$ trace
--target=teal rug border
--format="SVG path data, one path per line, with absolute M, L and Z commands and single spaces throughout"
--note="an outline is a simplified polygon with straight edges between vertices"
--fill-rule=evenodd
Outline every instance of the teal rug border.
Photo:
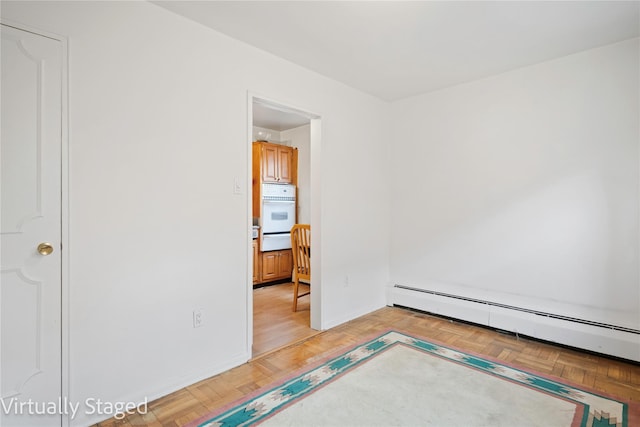
M 242 402 L 196 425 L 200 427 L 232 427 L 249 426 L 272 416 L 283 409 L 383 352 L 397 345 L 405 345 L 424 352 L 520 385 L 541 391 L 583 406 L 583 415 L 579 427 L 594 427 L 609 424 L 609 419 L 616 419 L 615 426 L 629 427 L 629 408 L 627 403 L 551 379 L 547 377 L 529 372 L 443 345 L 434 343 L 423 338 L 417 338 L 404 333 L 391 330 L 352 348 L 316 367 L 311 369 Z

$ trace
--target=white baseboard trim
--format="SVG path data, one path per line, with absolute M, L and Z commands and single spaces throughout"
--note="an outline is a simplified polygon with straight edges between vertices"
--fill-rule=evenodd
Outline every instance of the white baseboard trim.
M 612 325 L 605 325 L 587 320 L 566 318 L 515 307 L 510 307 L 456 296 L 433 293 L 427 291 L 396 286 L 387 289 L 388 304 L 402 306 L 466 321 L 539 339 L 634 361 L 640 362 L 640 331 L 627 328 L 617 328 Z

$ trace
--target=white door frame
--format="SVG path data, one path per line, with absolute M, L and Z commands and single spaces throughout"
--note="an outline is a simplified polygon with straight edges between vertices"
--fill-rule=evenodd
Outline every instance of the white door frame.
M 320 215 L 321 199 L 320 180 L 321 138 L 322 119 L 320 115 L 275 99 L 248 91 L 247 136 L 247 186 L 246 191 L 248 203 L 247 214 L 247 231 L 252 229 L 252 153 L 253 131 L 253 106 L 254 102 L 282 111 L 297 114 L 310 119 L 310 126 L 310 221 L 312 225 L 312 236 L 314 248 L 312 254 L 312 260 L 314 271 L 311 279 L 313 291 L 310 295 L 310 325 L 312 329 L 321 330 L 322 320 L 321 263 L 321 219 Z M 251 268 L 247 268 L 247 350 L 250 358 L 252 354 L 253 332 L 253 277 Z M 247 238 L 247 266 L 253 266 L 252 234 L 248 231 Z
M 60 315 L 61 323 L 61 398 L 69 397 L 70 361 L 69 354 L 70 336 L 69 273 L 70 269 L 69 258 L 69 154 L 69 144 L 68 131 L 69 125 L 68 102 L 68 41 L 66 37 L 0 17 L 0 23 L 7 26 L 59 41 L 61 46 L 61 62 L 62 66 L 61 73 L 61 127 L 61 157 L 60 161 L 61 181 L 61 226 L 61 311 Z M 71 420 L 69 416 L 62 414 L 62 426 L 70 426 Z

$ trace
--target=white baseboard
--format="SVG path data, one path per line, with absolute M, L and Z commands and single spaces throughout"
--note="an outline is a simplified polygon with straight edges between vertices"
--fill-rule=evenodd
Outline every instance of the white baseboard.
M 393 287 L 387 290 L 388 305 L 398 305 L 466 321 L 539 339 L 634 361 L 640 362 L 640 333 L 569 320 L 562 319 L 527 311 L 493 305 L 489 302 L 473 301 L 415 290 Z

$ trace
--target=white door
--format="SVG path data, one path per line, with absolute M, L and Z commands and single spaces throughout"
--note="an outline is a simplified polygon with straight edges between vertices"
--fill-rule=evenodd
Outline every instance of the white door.
M 58 404 L 61 393 L 61 170 L 62 116 L 62 46 L 60 41 L 4 25 L 1 34 L 1 115 L 0 168 L 1 175 L 0 200 L 1 245 L 0 254 L 0 314 L 1 338 L 0 342 L 1 426 L 61 426 L 61 413 L 36 415 L 37 412 L 55 412 L 51 403 Z

